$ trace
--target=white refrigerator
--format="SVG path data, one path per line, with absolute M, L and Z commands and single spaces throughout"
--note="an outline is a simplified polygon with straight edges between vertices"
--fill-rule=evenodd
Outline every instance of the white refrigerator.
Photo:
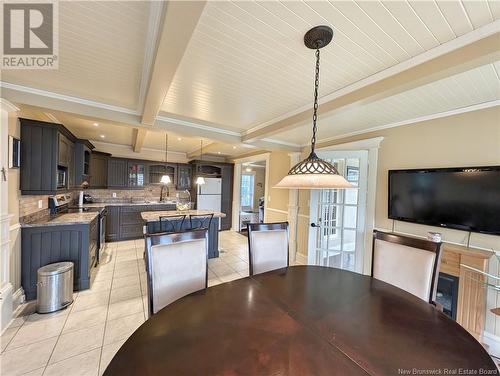
M 197 210 L 210 210 L 216 212 L 221 212 L 221 186 L 222 182 L 221 178 L 205 178 L 205 184 L 200 185 L 198 186 L 197 203 Z

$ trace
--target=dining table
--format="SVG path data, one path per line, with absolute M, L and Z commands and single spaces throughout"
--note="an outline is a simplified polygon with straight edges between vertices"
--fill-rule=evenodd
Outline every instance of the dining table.
M 211 287 L 184 297 L 164 308 L 150 318 L 135 331 L 118 351 L 105 371 L 104 375 L 360 375 L 478 375 L 498 374 L 495 363 L 478 341 L 463 328 L 431 304 L 399 288 L 368 276 L 344 270 L 317 266 L 290 266 Z

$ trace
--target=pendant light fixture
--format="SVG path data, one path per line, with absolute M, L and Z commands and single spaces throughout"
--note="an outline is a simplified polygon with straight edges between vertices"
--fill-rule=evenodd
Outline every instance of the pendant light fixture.
M 317 128 L 318 91 L 319 85 L 320 49 L 328 45 L 333 37 L 333 30 L 327 26 L 316 26 L 308 31 L 304 37 L 304 43 L 308 48 L 316 50 L 315 83 L 311 147 L 311 151 L 308 157 L 291 168 L 287 175 L 274 187 L 277 188 L 302 189 L 322 189 L 351 188 L 352 186 L 337 170 L 334 165 L 318 157 L 315 152 L 315 148 Z
M 205 180 L 203 176 L 198 176 L 194 184 L 201 185 L 205 184 Z M 203 141 L 201 138 L 200 143 L 200 161 L 202 161 L 203 155 Z
M 165 138 L 165 174 L 161 176 L 160 181 L 162 185 L 160 195 L 160 202 L 163 201 L 163 195 L 164 189 L 167 185 L 171 183 L 171 179 L 169 175 L 167 174 L 168 168 L 168 133 L 166 133 Z M 169 195 L 168 188 L 167 186 L 167 195 Z

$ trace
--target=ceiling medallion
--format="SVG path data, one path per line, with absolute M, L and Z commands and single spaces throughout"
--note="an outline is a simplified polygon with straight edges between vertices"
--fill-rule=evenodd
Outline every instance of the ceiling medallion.
M 307 189 L 323 189 L 350 188 L 354 187 L 338 172 L 334 165 L 318 157 L 315 150 L 317 126 L 318 93 L 319 83 L 320 49 L 328 45 L 331 41 L 333 37 L 333 30 L 328 26 L 323 25 L 314 27 L 307 32 L 304 37 L 304 43 L 308 48 L 316 50 L 315 83 L 313 117 L 313 124 L 311 144 L 311 151 L 308 157 L 291 168 L 287 175 L 274 188 Z

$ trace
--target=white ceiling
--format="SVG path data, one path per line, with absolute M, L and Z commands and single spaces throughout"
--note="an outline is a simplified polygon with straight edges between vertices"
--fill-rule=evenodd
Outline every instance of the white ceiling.
M 193 154 L 198 151 L 200 137 L 205 139 L 207 153 L 234 156 L 264 149 L 308 144 L 310 132 L 310 121 L 295 128 L 242 144 L 241 139 L 247 131 L 288 116 L 312 105 L 313 91 L 314 53 L 303 45 L 303 34 L 314 25 L 329 24 L 335 32 L 333 43 L 322 50 L 320 97 L 329 97 L 351 85 L 361 85 L 375 73 L 384 74 L 399 63 L 419 60 L 421 54 L 432 49 L 443 51 L 456 38 L 475 43 L 487 24 L 498 32 L 500 15 L 500 1 L 208 1 L 190 39 L 178 66 L 154 126 L 148 129 L 143 148 L 164 150 L 164 131 L 169 130 L 169 150 Z M 148 72 L 158 68 L 150 58 L 155 52 L 151 49 L 164 26 L 154 27 L 156 19 L 161 19 L 157 2 L 143 1 L 60 1 L 59 70 L 2 70 L 1 81 L 28 87 L 15 91 L 13 102 L 42 107 L 34 110 L 52 113 L 80 137 L 131 147 L 134 141 L 133 127 L 141 126 L 142 100 L 148 89 Z M 467 107 L 500 99 L 499 64 L 485 66 L 358 107 L 346 109 L 319 118 L 319 139 L 330 138 Z M 73 98 L 65 99 L 50 107 L 61 94 L 97 102 L 94 107 Z M 47 90 L 55 94 L 35 103 L 33 95 L 45 96 L 31 89 Z M 126 109 L 108 108 L 118 106 Z
M 319 117 L 318 124 L 318 137 L 320 141 L 328 138 L 341 136 L 391 124 L 424 117 L 466 107 L 500 100 L 500 61 L 494 64 L 490 64 L 444 79 L 362 106 L 355 107 L 330 116 Z M 284 142 L 302 145 L 307 145 L 310 140 L 303 135 L 311 135 L 311 126 L 309 122 L 291 130 L 279 133 L 272 138 Z
M 220 124 L 227 128 L 245 130 L 311 103 L 314 62 L 314 53 L 303 45 L 303 34 L 314 25 L 325 24 L 332 26 L 335 33 L 333 43 L 322 51 L 321 82 L 321 96 L 328 95 L 346 86 L 418 55 L 499 18 L 500 8 L 497 1 L 437 1 L 364 1 L 360 2 L 344 1 L 289 1 L 285 2 L 273 1 L 214 1 L 207 4 L 163 104 L 162 111 Z
M 124 2 L 102 1 L 60 1 L 59 6 L 59 70 L 2 70 L 2 80 L 26 86 L 127 108 L 136 109 L 138 105 L 150 8 L 150 3 L 145 1 L 128 1 Z

